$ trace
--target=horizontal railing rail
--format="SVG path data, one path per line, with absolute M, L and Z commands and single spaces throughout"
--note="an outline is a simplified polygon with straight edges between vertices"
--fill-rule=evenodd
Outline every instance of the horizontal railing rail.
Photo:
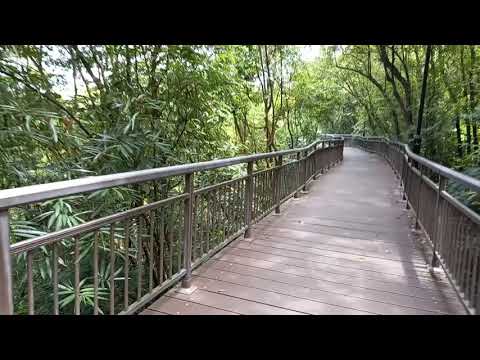
M 251 237 L 251 226 L 272 211 L 279 214 L 281 204 L 291 197 L 298 197 L 316 177 L 343 159 L 343 137 L 325 137 L 305 147 L 281 151 L 153 169 L 90 177 L 4 190 L 0 190 L 0 314 L 26 313 L 31 314 L 127 314 L 134 313 L 181 280 L 183 288 L 190 289 L 191 271 L 240 235 Z M 15 224 L 18 209 L 32 209 L 44 201 L 120 187 L 161 181 L 182 177 L 183 188 L 156 201 L 142 199 L 140 204 L 63 229 L 12 243 L 11 225 Z M 244 173 L 229 180 L 195 186 L 195 176 L 212 170 L 245 164 Z
M 353 145 L 369 151 L 377 153 L 385 158 L 390 164 L 403 186 L 403 195 L 407 208 L 411 208 L 415 214 L 415 226 L 422 228 L 426 235 L 432 248 L 432 268 L 440 265 L 453 285 L 460 299 L 470 314 L 480 314 L 480 215 L 461 202 L 448 192 L 447 183 L 460 184 L 467 190 L 474 192 L 480 192 L 480 180 L 471 177 L 441 165 L 412 152 L 409 145 L 379 137 L 344 136 L 345 144 L 350 140 Z

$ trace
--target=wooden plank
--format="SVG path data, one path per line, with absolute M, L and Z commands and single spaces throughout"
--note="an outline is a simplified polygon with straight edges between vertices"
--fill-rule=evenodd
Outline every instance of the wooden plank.
M 234 248 L 250 250 L 294 258 L 303 259 L 314 262 L 334 262 L 342 266 L 351 266 L 375 270 L 384 269 L 384 270 L 398 272 L 399 270 L 404 273 L 417 274 L 421 273 L 428 274 L 428 269 L 426 264 L 414 264 L 406 262 L 401 262 L 389 259 L 382 259 L 371 256 L 355 254 L 326 252 L 318 249 L 312 249 L 308 252 L 296 250 L 293 246 L 278 244 L 264 244 L 255 241 L 250 243 L 242 242 L 235 244 Z
M 409 263 L 415 266 L 425 266 L 426 261 L 418 256 L 414 256 L 410 254 L 403 254 L 391 255 L 391 252 L 384 253 L 369 251 L 364 251 L 356 249 L 347 249 L 339 247 L 329 247 L 300 243 L 300 244 L 292 242 L 279 240 L 278 238 L 266 239 L 257 237 L 255 240 L 255 245 L 261 245 L 300 252 L 316 254 L 322 256 L 345 257 L 349 258 L 351 256 L 370 257 L 378 259 L 389 260 Z
M 408 279 L 398 280 L 396 282 L 382 281 L 376 279 L 372 279 L 365 276 L 354 276 L 346 274 L 341 274 L 333 272 L 329 272 L 322 270 L 292 266 L 286 264 L 271 262 L 271 261 L 228 254 L 226 254 L 217 259 L 231 263 L 235 263 L 265 269 L 271 269 L 281 273 L 290 274 L 326 281 L 335 282 L 346 285 L 367 287 L 374 290 L 384 291 L 427 298 L 434 296 L 448 296 L 455 299 L 455 292 L 445 285 L 443 288 L 434 284 L 430 288 L 417 286 L 416 282 L 410 283 Z
M 402 254 L 416 254 L 421 255 L 421 251 L 416 247 L 414 243 L 408 243 L 386 242 L 376 239 L 361 239 L 341 237 L 326 235 L 316 235 L 308 232 L 285 229 L 273 229 L 256 225 L 255 232 L 257 238 L 273 238 L 283 240 L 294 241 L 299 243 L 314 244 L 321 246 L 328 246 L 366 250 L 377 251 L 381 252 L 386 250 L 395 251 Z
M 445 276 L 440 276 L 438 273 L 434 279 L 430 273 L 420 274 L 388 273 L 376 270 L 366 269 L 353 266 L 347 266 L 326 261 L 318 262 L 307 264 L 307 269 L 313 268 L 327 272 L 346 275 L 353 277 L 363 277 L 368 279 L 372 279 L 383 282 L 392 282 L 402 284 L 406 282 L 411 286 L 430 288 L 447 288 L 453 291 Z M 221 259 L 232 256 L 234 257 L 238 256 L 251 260 L 258 259 L 261 261 L 267 261 L 268 265 L 277 264 L 281 267 L 281 263 L 296 267 L 305 267 L 305 264 L 299 264 L 290 262 L 288 258 L 284 259 L 268 253 L 251 251 L 234 247 L 235 244 L 243 240 L 239 239 L 213 257 L 216 259 Z
M 256 227 L 272 234 L 272 230 L 275 233 L 289 233 L 293 232 L 300 233 L 309 234 L 311 238 L 317 239 L 318 238 L 330 238 L 334 237 L 337 238 L 354 239 L 360 242 L 367 241 L 374 241 L 387 244 L 393 244 L 403 246 L 414 246 L 414 244 L 407 233 L 401 234 L 392 234 L 388 237 L 383 237 L 379 235 L 371 234 L 367 235 L 358 233 L 354 230 L 350 231 L 349 230 L 337 231 L 334 229 L 325 228 L 321 229 L 312 229 L 311 227 L 298 225 L 291 225 L 287 223 L 283 223 L 279 222 L 278 224 L 268 224 L 260 223 L 256 225 Z M 281 218 L 287 218 L 288 214 L 283 214 Z
M 294 311 L 317 315 L 326 314 L 350 314 L 355 315 L 370 314 L 366 312 L 334 305 L 326 304 L 304 299 L 289 295 L 281 294 L 274 292 L 235 284 L 218 280 L 199 277 L 195 277 L 195 283 L 200 289 L 229 296 L 251 301 Z
M 268 225 L 275 224 L 279 222 L 283 222 L 286 220 L 287 223 L 301 223 L 320 226 L 368 231 L 376 233 L 381 233 L 390 234 L 393 232 L 405 233 L 405 228 L 392 228 L 388 223 L 393 225 L 397 222 L 394 219 L 387 223 L 383 222 L 362 221 L 362 219 L 352 219 L 348 218 L 338 219 L 333 219 L 328 217 L 320 216 L 316 214 L 310 214 L 302 216 L 298 216 L 294 211 L 292 214 L 281 219 L 277 217 L 269 217 L 262 222 L 263 225 Z M 404 225 L 408 225 L 408 221 L 406 221 Z
M 387 228 L 385 227 L 357 224 L 340 223 L 331 221 L 327 222 L 320 222 L 310 217 L 306 213 L 304 217 L 297 213 L 291 214 L 293 215 L 275 218 L 270 216 L 263 221 L 262 220 L 262 225 L 266 227 L 270 226 L 275 227 L 279 225 L 286 228 L 290 228 L 294 229 L 299 228 L 304 228 L 311 232 L 328 230 L 333 231 L 337 231 L 358 232 L 359 234 L 363 234 L 362 238 L 380 238 L 388 240 L 393 234 L 403 236 L 409 231 L 407 227 L 400 228 L 396 227 Z
M 158 311 L 150 309 L 146 308 L 148 309 L 143 310 L 139 315 L 168 315 L 168 314 Z
M 172 293 L 172 296 L 179 299 L 196 302 L 196 303 L 217 308 L 237 314 L 248 315 L 305 315 L 302 313 L 275 306 L 268 305 L 260 302 L 252 301 L 230 296 L 223 293 L 211 292 L 204 284 L 194 281 L 195 286 L 203 286 L 204 288 L 197 289 L 194 293 L 188 295 L 177 293 Z
M 193 302 L 180 299 L 166 295 L 168 296 L 161 297 L 161 298 L 149 306 L 149 309 L 162 312 L 167 314 L 174 315 L 235 315 L 235 313 L 230 312 L 220 309 L 200 304 Z
M 243 244 L 237 244 L 229 248 L 229 253 L 237 254 L 257 258 L 266 259 L 271 261 L 294 265 L 299 267 L 312 268 L 321 268 L 323 264 L 334 265 L 341 267 L 347 267 L 352 269 L 386 273 L 404 276 L 420 276 L 429 277 L 430 275 L 426 268 L 411 269 L 405 268 L 398 264 L 393 263 L 389 264 L 372 264 L 370 259 L 359 257 L 356 259 L 339 259 L 335 257 L 330 257 L 307 254 L 289 251 L 281 249 L 270 248 L 253 244 L 248 247 Z
M 202 277 L 206 277 L 252 287 L 260 288 L 285 294 L 295 294 L 295 296 L 341 306 L 353 308 L 357 310 L 372 312 L 378 314 L 430 314 L 441 313 L 454 314 L 463 313 L 461 307 L 454 301 L 447 301 L 443 299 L 420 299 L 409 296 L 354 287 L 310 279 L 301 278 L 266 270 L 238 265 L 229 266 L 229 264 L 220 262 L 213 262 L 198 270 L 197 274 Z

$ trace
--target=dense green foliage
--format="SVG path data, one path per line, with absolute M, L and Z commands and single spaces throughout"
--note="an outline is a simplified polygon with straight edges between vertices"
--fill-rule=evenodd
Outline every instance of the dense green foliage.
M 425 57 L 425 46 L 323 46 L 316 61 L 304 62 L 297 46 L 272 45 L 226 46 L 0 46 L 0 189 L 43 183 L 93 175 L 108 174 L 294 147 L 309 143 L 321 133 L 352 133 L 383 136 L 410 143 L 416 132 Z M 477 46 L 433 46 L 428 78 L 423 125 L 421 131 L 421 155 L 477 177 L 479 173 L 478 120 L 480 116 L 478 97 L 480 69 Z M 11 211 L 12 241 L 16 242 L 166 197 L 169 193 L 181 191 L 181 178 L 157 183 L 117 188 L 38 204 Z M 204 184 L 232 176 L 243 169 L 232 169 L 201 174 L 195 181 Z M 472 207 L 480 207 L 480 196 L 450 184 L 450 190 Z M 71 306 L 72 294 L 71 283 L 64 282 L 61 306 Z M 51 276 L 51 266 L 47 257 L 38 267 L 37 276 L 44 278 Z M 85 283 L 82 289 L 82 306 L 91 306 L 91 286 Z M 18 274 L 17 289 L 25 289 L 24 272 Z M 82 255 L 92 251 L 88 241 L 82 245 Z M 108 284 L 108 271 L 101 269 L 106 274 L 102 281 Z
M 423 121 L 418 129 L 419 110 L 426 58 L 426 46 L 387 45 L 373 46 L 343 46 L 335 62 L 339 81 L 351 99 L 354 111 L 355 125 L 348 130 L 361 134 L 384 136 L 413 144 L 417 138 L 421 140 L 421 155 L 440 163 L 478 178 L 480 158 L 478 135 L 480 108 L 479 104 L 480 66 L 477 59 L 479 51 L 479 46 L 431 46 L 432 54 L 427 66 L 428 72 L 424 102 Z M 480 209 L 480 195 L 466 190 L 457 184 L 450 184 L 449 188 L 453 194 L 475 209 Z

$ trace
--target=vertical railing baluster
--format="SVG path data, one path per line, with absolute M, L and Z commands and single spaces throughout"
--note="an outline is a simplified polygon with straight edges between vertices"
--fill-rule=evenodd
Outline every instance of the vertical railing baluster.
M 98 315 L 98 263 L 99 259 L 97 258 L 99 257 L 98 252 L 98 243 L 99 233 L 100 232 L 96 231 L 94 237 L 93 266 L 93 270 L 94 276 L 93 274 L 94 286 L 94 315 Z
M 480 292 L 480 288 L 477 287 L 477 279 L 479 276 L 479 267 L 478 261 L 479 263 L 480 252 L 478 248 L 473 245 L 472 248 L 472 252 L 471 257 L 473 262 L 472 269 L 472 276 L 469 293 L 469 300 L 473 307 L 474 305 L 475 307 L 475 301 L 476 297 L 478 297 Z M 475 290 L 476 287 L 476 292 Z
M 197 240 L 198 242 L 198 258 L 201 258 L 204 252 L 203 238 L 204 216 L 204 193 L 194 198 L 195 199 L 193 206 L 199 210 L 195 211 L 194 209 L 194 215 L 195 223 L 199 225 L 194 227 L 195 231 L 194 230 L 191 237 L 195 236 L 195 233 L 198 232 Z M 198 205 L 197 203 L 198 200 Z
M 269 206 L 270 193 L 267 193 L 267 189 L 266 182 L 270 173 L 268 169 L 267 171 L 256 175 L 255 179 L 254 202 L 255 206 L 254 217 L 257 220 L 263 211 L 264 208 Z
M 232 197 L 232 188 L 231 183 L 225 186 L 225 199 L 224 204 L 228 206 L 225 206 L 225 226 L 226 230 L 225 231 L 224 240 L 228 237 L 231 231 L 232 225 L 232 216 L 231 216 L 233 208 Z
M 245 219 L 246 229 L 244 235 L 245 238 L 251 238 L 252 217 L 252 213 L 253 191 L 253 161 L 247 162 L 247 176 L 245 188 Z
M 115 311 L 115 286 L 114 282 L 115 276 L 115 237 L 114 239 L 115 233 L 114 224 L 113 222 L 110 226 L 110 282 L 110 315 L 114 315 Z
M 11 266 L 10 244 L 9 223 L 9 217 L 8 210 L 0 210 L 0 315 L 9 315 L 13 314 L 13 293 L 12 289 Z
M 52 262 L 53 266 L 52 271 L 53 293 L 53 303 L 54 301 L 53 307 L 54 315 L 58 315 L 59 313 L 59 307 L 58 286 L 58 253 L 57 244 L 56 242 L 52 244 Z
M 317 180 L 318 176 L 318 161 L 317 157 L 318 153 L 317 144 L 314 145 L 313 162 L 313 174 L 314 172 L 313 180 Z
M 78 235 L 74 237 L 74 288 L 75 294 L 74 309 L 75 315 L 79 315 L 80 313 L 80 257 L 80 250 L 79 237 Z
M 438 214 L 439 216 L 439 207 L 441 194 L 445 187 L 445 178 L 441 175 L 439 173 L 439 183 L 437 191 L 437 195 L 434 216 L 434 225 L 433 248 L 433 252 L 432 256 L 431 267 L 433 268 L 437 266 L 438 260 L 436 254 L 439 232 L 438 230 L 440 225 L 439 223 L 440 221 Z
M 168 278 L 171 278 L 173 274 L 173 244 L 173 228 L 174 228 L 173 224 L 174 208 L 174 204 L 171 204 L 170 209 L 171 214 L 168 218 L 167 231 L 169 248 L 168 259 L 169 257 Z
M 179 213 L 178 220 L 178 225 L 176 226 L 177 232 L 176 251 L 177 249 L 177 273 L 181 271 L 182 267 L 182 244 L 184 244 L 184 240 L 182 243 L 182 227 L 184 235 L 183 238 L 185 238 L 185 227 L 181 225 L 181 221 L 180 214 L 182 209 L 181 208 L 181 204 L 178 204 L 178 215 Z M 191 246 L 190 258 L 192 258 L 193 250 L 193 243 Z M 193 208 L 192 210 L 192 226 L 190 227 L 193 227 L 193 222 L 194 218 L 193 213 Z M 184 253 L 183 255 L 186 256 L 185 250 Z
M 27 251 L 27 283 L 28 305 L 28 311 L 29 315 L 34 315 L 35 313 L 34 302 L 34 296 L 33 275 L 33 250 L 31 251 Z
M 252 216 L 251 221 L 253 222 L 257 217 L 258 209 L 257 211 L 258 203 L 258 198 L 257 194 L 258 180 L 259 174 L 252 176 L 252 180 L 253 186 L 252 184 L 253 189 L 252 196 Z
M 404 156 L 402 156 L 402 161 L 401 159 L 402 165 L 401 181 L 400 184 L 403 188 L 404 190 L 405 186 L 405 170 L 406 164 L 405 166 L 406 161 Z
M 165 232 L 164 215 L 164 208 L 166 211 L 166 207 L 161 207 L 159 210 L 159 215 L 160 217 L 158 229 L 159 235 L 158 234 L 159 242 L 159 253 L 160 251 L 159 258 L 160 256 L 159 263 L 159 285 L 163 284 L 164 278 L 164 249 L 165 235 L 164 230 Z
M 155 220 L 154 211 L 156 210 L 151 210 L 149 213 L 150 224 L 149 235 L 149 256 L 148 254 L 149 260 L 149 292 L 152 292 L 153 288 L 153 279 L 154 257 L 153 255 L 154 251 L 154 236 Z
M 233 208 L 232 212 L 233 222 L 232 234 L 234 234 L 238 229 L 238 216 L 239 210 L 240 210 L 238 206 L 239 196 L 238 185 L 239 181 L 237 179 L 233 184 Z
M 222 229 L 222 238 L 220 242 L 224 241 L 226 237 L 227 227 L 228 224 L 227 219 L 228 219 L 227 214 L 228 209 L 227 208 L 227 186 L 223 185 L 225 186 L 220 187 L 221 191 L 220 203 L 222 211 L 222 219 L 221 223 Z
M 217 211 L 217 190 L 213 189 L 211 196 L 212 203 L 211 208 L 211 225 L 212 235 L 211 239 L 212 245 L 211 247 L 214 248 L 216 245 L 217 222 L 217 215 L 216 217 Z
M 322 174 L 325 174 L 328 170 L 328 151 L 329 153 L 328 146 L 328 141 L 322 141 Z
M 191 284 L 191 274 L 192 270 L 191 266 L 192 242 L 192 224 L 193 196 L 194 188 L 193 183 L 194 173 L 189 173 L 185 175 L 185 192 L 188 196 L 184 200 L 184 252 L 184 264 L 186 272 L 182 282 L 182 288 L 190 288 Z
M 464 218 L 462 222 L 465 224 L 462 229 L 463 235 L 462 249 L 461 256 L 461 263 L 459 271 L 458 282 L 459 288 L 460 286 L 461 291 L 464 291 L 465 285 L 465 275 L 467 259 L 468 249 L 467 245 L 468 239 L 468 227 L 466 219 Z
M 303 177 L 302 184 L 303 182 L 302 192 L 306 193 L 307 191 L 307 168 L 308 154 L 308 150 L 305 150 L 303 156 Z
M 471 239 L 467 231 L 466 245 L 467 251 L 466 259 L 465 274 L 464 293 L 465 299 L 469 300 L 470 294 L 470 283 L 472 279 L 473 274 L 470 272 L 472 267 L 472 248 Z M 438 245 L 439 253 L 441 253 L 440 242 Z
M 242 206 L 241 207 L 242 201 L 242 196 L 243 180 L 237 180 L 235 184 L 236 191 L 235 194 L 236 194 L 235 199 L 236 206 L 235 215 L 235 234 L 242 227 L 241 222 L 241 215 L 240 217 Z
M 417 205 L 415 211 L 416 216 L 415 227 L 417 230 L 419 227 L 419 217 L 421 202 L 421 198 L 423 183 L 423 166 L 420 164 L 419 163 L 420 170 L 419 187 L 418 192 Z
M 412 171 L 411 164 L 409 159 L 407 159 L 406 168 L 406 180 L 405 182 L 403 196 L 403 200 L 406 200 L 406 209 L 409 209 L 409 200 L 408 195 L 409 197 L 408 190 L 408 189 L 410 185 L 410 174 Z
M 281 155 L 276 158 L 274 176 L 273 194 L 274 198 L 275 210 L 275 214 L 279 214 L 280 212 L 280 181 L 280 173 L 283 160 L 283 158 Z
M 210 250 L 210 238 L 211 224 L 212 206 L 211 197 L 211 193 L 210 191 L 206 193 L 206 244 L 206 252 L 207 254 Z
M 137 219 L 137 300 L 141 299 L 142 294 L 143 274 L 143 265 L 142 261 L 143 261 L 142 257 L 143 249 L 142 232 L 143 228 L 143 218 L 140 214 Z
M 125 232 L 124 247 L 125 245 L 124 254 L 125 258 L 124 265 L 124 310 L 128 309 L 129 303 L 129 244 L 130 220 L 128 217 L 125 221 Z
M 198 200 L 201 195 L 197 194 L 194 195 L 195 200 L 193 203 L 193 209 L 192 211 L 194 215 L 193 217 L 192 224 L 193 222 L 192 229 L 192 254 L 194 258 L 196 252 L 198 257 L 200 250 L 199 251 L 200 234 L 198 228 L 200 225 L 201 218 L 198 215 L 199 212 L 201 212 L 200 206 L 200 202 Z

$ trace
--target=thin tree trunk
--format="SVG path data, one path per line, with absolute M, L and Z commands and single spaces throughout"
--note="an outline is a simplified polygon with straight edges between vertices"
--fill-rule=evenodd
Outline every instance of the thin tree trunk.
M 475 49 L 473 45 L 470 45 L 470 55 L 471 59 L 469 77 L 469 86 L 470 96 L 469 98 L 470 112 L 472 115 L 475 113 L 475 109 L 477 104 L 477 98 L 476 83 L 474 75 L 475 75 L 476 59 Z M 473 142 L 473 149 L 476 150 L 478 149 L 478 134 L 476 120 L 474 120 L 472 124 Z
M 464 48 L 465 47 L 461 46 L 461 56 L 460 60 L 461 64 L 461 69 L 463 88 L 463 94 L 466 100 L 468 101 L 467 81 L 466 78 L 465 74 L 464 53 Z M 467 154 L 471 154 L 471 144 L 472 140 L 471 131 L 471 124 L 469 115 L 468 114 L 465 120 L 466 134 L 466 141 L 467 145 L 466 148 Z
M 422 86 L 417 124 L 416 137 L 414 144 L 414 148 L 413 151 L 418 154 L 420 154 L 421 146 L 421 137 L 422 123 L 424 108 L 424 104 L 426 96 L 429 68 L 431 54 L 431 50 L 432 46 L 427 44 L 425 59 L 423 77 L 422 82 Z
M 458 115 L 456 115 L 455 120 L 456 133 L 457 145 L 457 153 L 459 158 L 463 158 L 463 152 L 462 143 L 461 132 L 460 119 Z

